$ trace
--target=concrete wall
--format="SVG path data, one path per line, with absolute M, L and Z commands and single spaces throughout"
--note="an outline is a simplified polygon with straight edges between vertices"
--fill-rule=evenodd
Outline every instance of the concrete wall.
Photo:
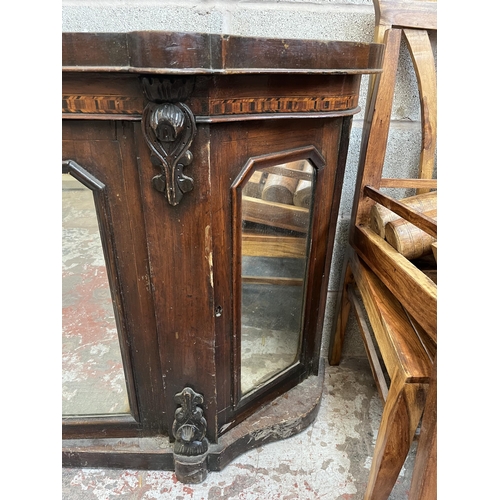
M 374 30 L 374 12 L 372 0 L 224 0 L 217 1 L 203 0 L 107 0 L 62 0 L 62 31 L 73 31 L 121 32 L 137 30 L 193 31 L 250 36 L 324 39 L 371 42 Z M 420 141 L 419 126 L 420 114 L 417 85 L 408 54 L 404 47 L 402 52 L 392 116 L 393 123 L 384 168 L 388 176 L 413 176 L 418 168 L 418 154 Z M 324 335 L 327 344 L 334 307 L 340 285 L 342 264 L 347 241 L 347 233 L 353 197 L 362 129 L 367 81 L 367 77 L 363 77 L 360 100 L 362 111 L 354 118 L 352 130 L 330 278 Z M 354 356 L 365 354 L 358 335 L 353 331 L 357 328 L 351 318 L 346 338 L 345 353 Z M 409 195 L 414 193 L 408 192 L 399 195 Z

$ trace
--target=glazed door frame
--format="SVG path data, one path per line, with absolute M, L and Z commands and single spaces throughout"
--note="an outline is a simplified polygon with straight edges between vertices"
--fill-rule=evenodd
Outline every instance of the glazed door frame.
M 303 116 L 299 119 L 285 120 L 263 117 L 260 121 L 216 123 L 211 126 L 210 135 L 212 139 L 211 154 L 212 181 L 212 231 L 220 237 L 214 242 L 213 266 L 214 282 L 214 303 L 224 312 L 216 320 L 216 343 L 219 348 L 216 354 L 218 411 L 218 436 L 232 428 L 262 405 L 293 387 L 309 376 L 318 374 L 322 331 L 330 266 L 345 165 L 352 116 L 324 118 Z M 316 170 L 316 189 L 311 221 L 311 245 L 308 259 L 310 263 L 306 276 L 302 333 L 302 341 L 297 362 L 249 393 L 242 395 L 239 389 L 239 375 L 240 365 L 238 315 L 239 314 L 238 241 L 237 193 L 240 186 L 238 179 L 244 170 L 252 165 L 268 166 L 307 158 Z M 220 374 L 228 372 L 232 374 L 230 384 Z
M 173 207 L 150 185 L 157 168 L 147 159 L 147 147 L 137 122 L 121 121 L 68 120 L 63 130 L 63 157 L 70 159 L 71 172 L 85 171 L 99 180 L 103 187 L 95 194 L 107 258 L 132 412 L 130 416 L 74 417 L 63 419 L 63 437 L 82 438 L 109 436 L 170 435 L 176 407 L 173 396 L 188 384 L 205 396 L 204 408 L 209 423 L 207 434 L 211 442 L 216 442 L 219 435 L 231 428 L 264 403 L 289 389 L 311 374 L 317 374 L 326 289 L 335 229 L 328 226 L 336 220 L 343 177 L 343 165 L 337 169 L 340 161 L 345 161 L 345 151 L 338 149 L 350 129 L 351 116 L 336 118 L 315 118 L 200 124 L 192 147 L 196 157 L 197 191 L 185 196 L 181 206 Z M 308 158 L 316 169 L 316 201 L 313 205 L 310 260 L 317 263 L 308 270 L 304 311 L 303 338 L 298 362 L 243 398 L 239 392 L 238 331 L 234 328 L 237 305 L 233 300 L 236 281 L 233 266 L 238 257 L 234 247 L 234 182 L 250 161 L 263 165 Z M 180 308 L 186 289 L 174 279 L 169 293 L 163 289 L 173 266 L 171 260 L 179 257 L 166 255 L 160 237 L 172 241 L 172 233 L 165 224 L 184 226 L 188 218 L 201 242 L 191 241 L 188 246 L 204 246 L 199 259 L 207 268 L 196 275 L 208 285 L 195 306 L 206 308 L 207 320 L 201 322 L 208 337 L 212 336 L 218 349 L 212 354 L 204 347 L 208 362 L 206 386 L 189 378 L 181 360 L 178 369 L 180 377 L 168 377 L 168 367 L 189 353 L 194 367 L 200 352 L 190 347 L 176 351 L 171 345 L 179 342 L 179 328 L 163 326 L 165 321 L 191 321 L 194 313 L 183 319 L 185 309 Z M 193 207 L 208 218 L 201 228 L 199 216 L 193 216 Z M 212 141 L 210 157 L 203 155 L 210 137 Z M 177 285 L 179 305 L 175 306 L 174 289 Z M 329 241 L 319 238 L 320 234 L 329 234 Z M 211 178 L 211 183 L 203 182 L 204 177 Z M 185 269 L 197 264 L 193 260 Z M 218 306 L 223 314 L 214 313 Z M 207 284 L 213 278 L 213 287 Z
M 136 161 L 136 146 L 132 123 L 122 121 L 100 120 L 63 120 L 63 171 L 71 175 L 93 191 L 94 198 L 115 315 L 131 414 L 63 417 L 62 438 L 73 439 L 99 437 L 145 436 L 166 433 L 164 394 L 157 344 L 155 315 L 151 295 L 149 263 L 145 236 L 140 189 Z

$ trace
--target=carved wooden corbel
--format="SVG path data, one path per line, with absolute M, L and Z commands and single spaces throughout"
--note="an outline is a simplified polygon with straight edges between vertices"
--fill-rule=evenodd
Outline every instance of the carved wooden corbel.
M 165 195 L 169 203 L 174 206 L 180 202 L 184 194 L 192 190 L 194 186 L 193 179 L 183 174 L 183 168 L 192 163 L 193 156 L 189 149 L 196 132 L 196 125 L 194 116 L 189 107 L 182 101 L 188 98 L 194 85 L 194 78 L 152 78 L 144 77 L 142 80 L 143 90 L 149 101 L 143 112 L 142 123 L 143 134 L 152 153 L 151 158 L 152 163 L 161 169 L 161 173 L 152 178 L 153 187 Z
M 174 449 L 174 453 L 187 456 L 201 455 L 208 450 L 208 441 L 205 436 L 207 424 L 206 420 L 203 415 L 203 411 L 200 406 L 203 402 L 203 396 L 197 393 L 187 386 L 179 393 L 175 395 L 174 400 L 177 404 L 182 406 L 175 411 L 175 419 L 173 425 L 173 435 L 175 439 Z
M 172 430 L 175 439 L 174 448 L 174 460 L 176 476 L 181 482 L 192 483 L 198 483 L 203 481 L 207 477 L 208 469 L 207 459 L 209 444 L 205 436 L 207 427 L 207 422 L 203 415 L 203 411 L 200 406 L 203 402 L 203 396 L 190 388 L 186 387 L 179 393 L 174 396 L 175 402 L 181 406 L 176 410 Z

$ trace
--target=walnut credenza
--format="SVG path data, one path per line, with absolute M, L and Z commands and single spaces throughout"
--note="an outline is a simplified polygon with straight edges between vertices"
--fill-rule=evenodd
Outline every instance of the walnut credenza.
M 77 184 L 67 184 L 68 201 L 79 186 L 93 197 L 126 389 L 126 411 L 68 410 L 63 417 L 63 464 L 68 466 L 115 467 L 175 470 L 181 482 L 200 482 L 210 470 L 219 470 L 237 455 L 253 447 L 297 433 L 313 421 L 321 397 L 322 377 L 320 347 L 329 272 L 352 117 L 357 111 L 361 75 L 380 71 L 382 45 L 328 41 L 265 39 L 189 33 L 137 32 L 129 33 L 63 33 L 63 174 Z M 92 353 L 109 349 L 101 343 Z M 72 339 L 79 350 L 84 341 Z M 73 229 L 74 236 L 87 229 Z

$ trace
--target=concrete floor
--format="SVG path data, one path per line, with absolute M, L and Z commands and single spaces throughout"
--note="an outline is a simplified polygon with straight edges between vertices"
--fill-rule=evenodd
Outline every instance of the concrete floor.
M 125 500 L 147 499 L 176 500 L 237 500 L 290 500 L 294 499 L 307 500 L 321 498 L 331 500 L 361 500 L 367 479 L 382 409 L 382 404 L 375 387 L 368 363 L 364 358 L 345 358 L 338 367 L 326 366 L 323 397 L 318 416 L 312 425 L 296 436 L 249 451 L 236 459 L 220 472 L 211 472 L 204 483 L 197 485 L 186 485 L 177 481 L 173 472 L 125 470 L 64 468 L 62 472 L 62 499 L 67 500 L 92 499 L 105 500 L 118 498 Z M 414 443 L 389 500 L 407 500 L 411 481 L 411 473 L 416 451 L 416 443 Z
M 209 473 L 205 482 L 199 485 L 180 484 L 172 472 L 152 471 L 65 468 L 62 472 L 62 496 L 63 500 L 94 499 L 185 499 L 202 500 L 223 499 L 306 500 L 320 498 L 362 500 L 383 407 L 375 386 L 355 322 L 350 318 L 344 349 L 345 358 L 339 367 L 326 366 L 323 396 L 318 416 L 312 425 L 296 436 L 252 450 L 237 458 L 222 471 Z M 64 217 L 66 245 L 63 252 L 63 412 L 68 414 L 124 412 L 124 379 L 102 253 L 100 246 L 91 193 L 85 193 L 65 178 L 67 189 L 63 194 L 73 201 Z M 290 325 L 253 324 L 246 318 L 245 323 L 253 326 L 244 343 L 252 354 L 244 364 L 248 384 L 254 385 L 254 378 L 267 378 L 269 370 L 265 362 L 270 355 L 276 364 L 279 343 L 285 354 L 290 350 L 293 361 L 296 346 L 286 350 L 269 332 L 290 330 Z M 416 447 L 415 443 L 389 500 L 407 500 Z M 260 347 L 256 349 L 253 329 L 257 332 L 266 327 L 267 349 L 261 346 L 260 335 L 256 337 Z M 328 332 L 331 319 L 327 317 L 324 331 Z M 263 318 L 274 315 L 255 314 L 251 317 Z M 90 257 L 82 263 L 81 253 Z M 287 305 L 278 304 L 283 311 Z M 326 344 L 321 351 L 326 355 Z

